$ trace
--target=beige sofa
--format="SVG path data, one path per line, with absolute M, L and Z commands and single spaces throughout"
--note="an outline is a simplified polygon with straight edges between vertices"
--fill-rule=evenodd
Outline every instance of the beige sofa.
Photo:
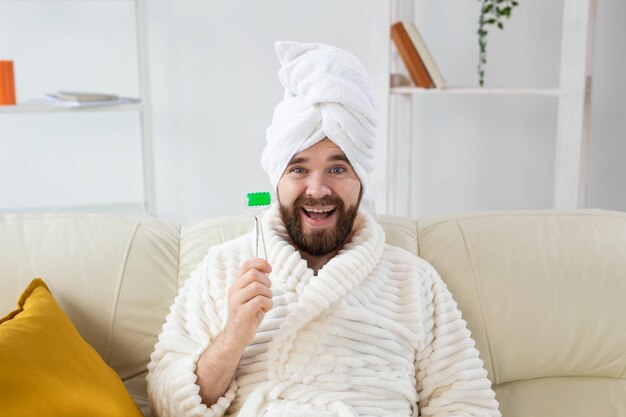
M 626 213 L 595 210 L 479 213 L 414 221 L 406 218 L 380 217 L 389 241 L 425 258 L 440 271 L 463 311 L 495 388 L 504 417 L 626 416 Z M 0 216 L 0 316 L 14 309 L 18 296 L 33 277 L 42 277 L 83 336 L 118 373 L 142 411 L 150 414 L 145 389 L 146 366 L 160 328 L 179 287 L 209 247 L 251 230 L 251 220 L 247 217 L 214 218 L 184 225 L 154 219 L 106 215 L 59 215 Z

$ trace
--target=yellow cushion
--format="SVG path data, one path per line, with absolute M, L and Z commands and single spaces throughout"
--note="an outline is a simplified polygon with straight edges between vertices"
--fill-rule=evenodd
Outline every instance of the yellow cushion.
M 45 283 L 40 279 L 34 279 L 18 300 L 18 308 L 0 320 L 0 414 L 10 416 L 142 416 L 115 371 L 110 368 L 93 348 L 84 340 L 56 302 Z

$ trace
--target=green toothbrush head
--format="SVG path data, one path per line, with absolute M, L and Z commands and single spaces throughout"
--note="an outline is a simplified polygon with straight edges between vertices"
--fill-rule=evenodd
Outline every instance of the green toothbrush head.
M 247 193 L 248 203 L 248 207 L 270 206 L 271 202 L 271 196 L 269 192 L 257 192 L 253 193 Z

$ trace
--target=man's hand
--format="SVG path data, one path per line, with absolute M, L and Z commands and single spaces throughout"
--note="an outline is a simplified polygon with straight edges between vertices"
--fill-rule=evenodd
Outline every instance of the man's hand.
M 198 361 L 196 369 L 197 383 L 200 387 L 200 395 L 204 404 L 210 407 L 224 394 L 233 378 L 244 350 L 253 341 L 257 329 L 266 314 L 272 307 L 272 293 L 270 289 L 271 283 L 267 276 L 271 271 L 271 267 L 267 261 L 262 259 L 253 259 L 243 263 L 237 279 L 228 290 L 228 319 L 224 330 L 202 354 Z
M 224 338 L 235 346 L 243 348 L 252 342 L 256 334 L 257 329 L 261 323 L 265 315 L 272 307 L 272 298 L 271 283 L 267 276 L 271 271 L 271 267 L 266 260 L 258 258 L 244 262 L 239 272 L 239 276 L 230 287 L 228 293 L 228 319 L 223 334 Z

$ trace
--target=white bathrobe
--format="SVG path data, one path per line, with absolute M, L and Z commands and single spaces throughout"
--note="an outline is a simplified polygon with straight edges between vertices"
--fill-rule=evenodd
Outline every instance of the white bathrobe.
M 240 417 L 277 416 L 301 417 L 414 416 L 420 415 L 433 416 L 499 416 L 498 405 L 474 343 L 447 288 L 431 265 L 407 251 L 385 244 L 383 230 L 369 214 L 361 210 L 356 223 L 358 230 L 351 241 L 315 275 L 290 242 L 275 205 L 263 217 L 274 304 L 259 327 L 254 341 L 245 351 L 235 376 L 226 393 L 211 407 L 202 404 L 195 374 L 196 363 L 201 354 L 222 330 L 227 320 L 227 290 L 236 277 L 243 262 L 254 257 L 254 238 L 250 234 L 212 248 L 184 285 L 171 309 L 149 364 L 148 391 L 156 415 L 162 417 L 236 415 Z

